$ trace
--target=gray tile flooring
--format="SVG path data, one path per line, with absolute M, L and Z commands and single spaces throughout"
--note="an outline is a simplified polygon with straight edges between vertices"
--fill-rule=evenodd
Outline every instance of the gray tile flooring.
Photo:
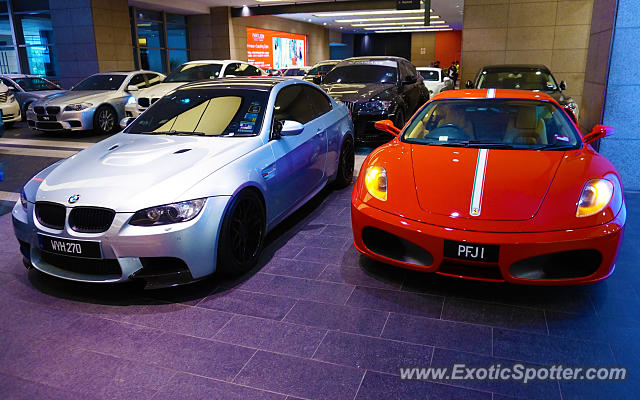
M 547 288 L 473 282 L 411 272 L 380 264 L 361 257 L 351 245 L 349 210 L 350 189 L 325 191 L 271 234 L 259 267 L 245 276 L 230 281 L 215 277 L 189 286 L 148 292 L 134 285 L 98 286 L 69 283 L 24 269 L 11 230 L 10 215 L 0 216 L 0 399 L 386 399 L 638 399 L 640 392 L 640 244 L 640 194 L 627 193 L 628 225 L 615 273 L 606 281 L 585 287 Z M 602 366 L 621 365 L 629 368 L 629 379 L 623 382 L 592 383 L 457 381 L 403 381 L 397 376 L 399 366 L 451 366 L 455 361 L 477 366 L 508 365 L 518 362 L 531 366 L 552 364 Z

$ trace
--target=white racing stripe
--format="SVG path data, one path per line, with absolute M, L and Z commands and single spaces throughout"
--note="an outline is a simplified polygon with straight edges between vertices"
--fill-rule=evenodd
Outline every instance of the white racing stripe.
M 22 139 L 0 138 L 0 145 L 13 145 L 28 146 L 51 147 L 59 147 L 75 149 L 85 149 L 96 143 L 84 142 L 69 142 L 65 141 L 43 140 Z
M 0 146 L 0 154 L 12 155 L 21 156 L 33 156 L 55 158 L 66 158 L 78 153 L 75 151 L 60 150 L 46 149 L 24 148 Z
M 12 192 L 0 191 L 0 201 L 9 201 L 14 202 L 19 200 L 21 194 Z
M 494 88 L 490 89 L 488 89 L 486 98 L 495 98 L 496 93 L 496 89 Z
M 486 169 L 489 150 L 487 149 L 479 149 L 476 168 L 473 187 L 470 209 L 470 216 L 479 216 L 481 213 L 482 201 Z

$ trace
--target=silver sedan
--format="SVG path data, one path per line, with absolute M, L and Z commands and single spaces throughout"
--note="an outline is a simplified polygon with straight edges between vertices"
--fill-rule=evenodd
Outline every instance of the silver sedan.
M 26 184 L 12 212 L 14 230 L 27 266 L 64 279 L 89 282 L 114 282 L 139 279 L 154 287 L 184 283 L 210 275 L 217 270 L 229 274 L 242 273 L 252 268 L 258 260 L 265 234 L 331 182 L 342 188 L 351 182 L 354 168 L 353 125 L 346 107 L 330 98 L 317 85 L 299 80 L 256 77 L 200 81 L 184 85 L 159 100 L 121 132 L 42 171 Z
M 125 104 L 131 99 L 135 100 L 132 94 L 138 90 L 149 86 L 151 82 L 158 82 L 158 77 L 164 78 L 164 75 L 155 72 L 139 70 L 141 71 L 101 73 L 92 75 L 72 87 L 70 91 L 59 94 L 55 94 L 33 102 L 27 107 L 27 122 L 32 129 L 44 131 L 68 131 L 93 130 L 101 134 L 107 134 L 115 132 L 119 127 L 118 121 L 124 117 Z

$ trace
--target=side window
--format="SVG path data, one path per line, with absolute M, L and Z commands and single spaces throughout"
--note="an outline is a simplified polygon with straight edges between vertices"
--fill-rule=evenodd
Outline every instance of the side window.
M 15 85 L 10 81 L 9 80 L 4 78 L 0 78 L 0 79 L 6 86 L 11 87 L 15 87 Z
M 145 75 L 148 83 L 148 87 L 154 86 L 162 82 L 161 80 L 161 76 L 157 74 L 153 74 L 149 73 Z
M 316 117 L 323 115 L 330 111 L 331 111 L 332 107 L 331 103 L 327 96 L 318 90 L 310 86 L 306 85 L 304 87 L 305 92 L 306 92 L 310 102 L 314 109 Z
M 131 79 L 128 84 L 129 85 L 134 85 L 138 87 L 140 89 L 144 88 L 148 85 L 146 83 L 144 74 L 135 74 Z
M 245 76 L 260 76 L 261 74 L 259 70 L 255 67 L 251 65 L 247 65 L 246 69 L 245 70 Z
M 418 73 L 414 65 L 410 63 L 407 63 L 407 67 L 408 69 L 409 75 L 417 78 L 418 77 Z
M 304 124 L 315 118 L 315 114 L 312 107 L 310 107 L 303 85 L 288 85 L 280 91 L 277 96 L 274 109 L 274 113 L 275 119 L 279 121 L 290 120 L 299 122 Z
M 404 81 L 406 78 L 408 74 L 407 68 L 406 67 L 404 63 L 400 61 L 398 61 L 398 69 L 399 77 L 400 81 Z
M 239 64 L 237 63 L 232 63 L 228 64 L 224 71 L 224 76 L 233 75 L 238 75 Z

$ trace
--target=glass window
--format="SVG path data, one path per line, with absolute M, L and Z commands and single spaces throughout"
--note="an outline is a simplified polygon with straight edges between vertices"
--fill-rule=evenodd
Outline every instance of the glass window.
M 153 47 L 157 48 L 164 47 L 163 23 L 144 21 L 138 21 L 137 25 L 138 37 L 138 43 L 140 47 Z
M 555 80 L 548 71 L 530 68 L 519 70 L 515 69 L 511 70 L 486 70 L 481 73 L 478 82 L 477 88 L 517 89 L 528 90 L 549 91 L 553 92 L 558 90 Z
M 248 90 L 183 89 L 177 91 L 171 96 L 165 96 L 159 100 L 124 131 L 130 134 L 162 134 L 212 136 L 240 136 L 257 135 L 260 131 L 264 113 L 265 105 L 268 99 L 268 93 Z M 251 120 L 247 119 L 248 114 L 252 115 Z
M 72 91 L 95 90 L 115 90 L 119 89 L 122 84 L 127 76 L 118 74 L 97 74 L 89 77 L 85 79 L 73 87 Z
M 26 1 L 22 0 L 15 1 L 12 1 L 13 12 L 34 11 L 40 11 L 49 9 L 49 0 L 30 0 Z
M 397 81 L 397 68 L 377 65 L 345 65 L 347 66 L 338 67 L 333 69 L 328 73 L 323 81 L 323 84 L 344 83 L 390 83 L 395 84 Z
M 167 47 L 171 49 L 187 49 L 187 35 L 186 26 L 174 25 L 169 24 L 167 27 Z
M 61 89 L 58 86 L 42 78 L 29 77 L 27 78 L 16 78 L 15 81 L 24 91 L 35 91 L 54 90 Z
M 205 79 L 213 79 L 219 77 L 222 64 L 214 63 L 189 63 L 181 66 L 168 75 L 164 82 L 190 82 Z
M 553 103 L 533 100 L 505 99 L 450 99 L 433 101 L 416 116 L 403 135 L 403 140 L 412 143 L 428 145 L 467 147 L 494 148 L 550 150 L 574 147 L 580 144 L 579 134 L 564 111 Z
M 166 19 L 168 23 L 172 23 L 186 25 L 186 19 L 184 15 L 172 14 L 167 13 L 169 14 L 166 14 Z
M 437 82 L 440 81 L 440 74 L 438 71 L 434 70 L 420 70 L 422 71 L 418 71 L 425 81 L 433 81 Z
M 155 71 L 162 71 L 166 70 L 165 65 L 166 65 L 165 56 L 166 52 L 161 49 L 157 48 L 140 48 L 140 69 Z
M 154 86 L 162 82 L 162 77 L 160 76 L 161 75 L 148 73 L 149 74 L 145 74 L 146 79 L 148 83 L 148 87 Z
M 145 80 L 145 74 L 135 74 L 131 79 L 128 84 L 129 85 L 133 85 L 141 89 L 147 86 L 147 84 Z
M 305 85 L 304 88 L 310 101 L 315 111 L 317 117 L 325 114 L 331 110 L 332 106 L 330 101 L 327 96 L 320 91 L 310 86 Z
M 136 15 L 138 20 L 150 20 L 161 21 L 163 20 L 162 16 L 162 12 L 152 10 L 136 9 Z
M 290 85 L 281 89 L 277 96 L 274 109 L 275 119 L 279 121 L 291 120 L 304 124 L 316 118 L 314 110 L 308 105 L 308 99 L 302 85 Z
M 170 71 L 174 71 L 178 67 L 188 61 L 188 54 L 187 50 L 179 50 L 171 49 L 168 51 L 169 57 L 169 67 Z
M 235 75 L 233 76 L 237 75 L 238 70 L 240 65 L 239 63 L 232 63 L 228 64 L 224 71 L 224 76 Z
M 20 73 L 19 64 L 16 51 L 14 47 L 0 47 L 0 73 L 4 74 L 15 73 Z
M 134 63 L 136 68 L 148 69 L 164 73 L 168 73 L 189 60 L 188 37 L 185 17 L 177 14 L 168 14 L 161 11 L 146 10 L 130 7 L 130 20 L 134 57 Z

